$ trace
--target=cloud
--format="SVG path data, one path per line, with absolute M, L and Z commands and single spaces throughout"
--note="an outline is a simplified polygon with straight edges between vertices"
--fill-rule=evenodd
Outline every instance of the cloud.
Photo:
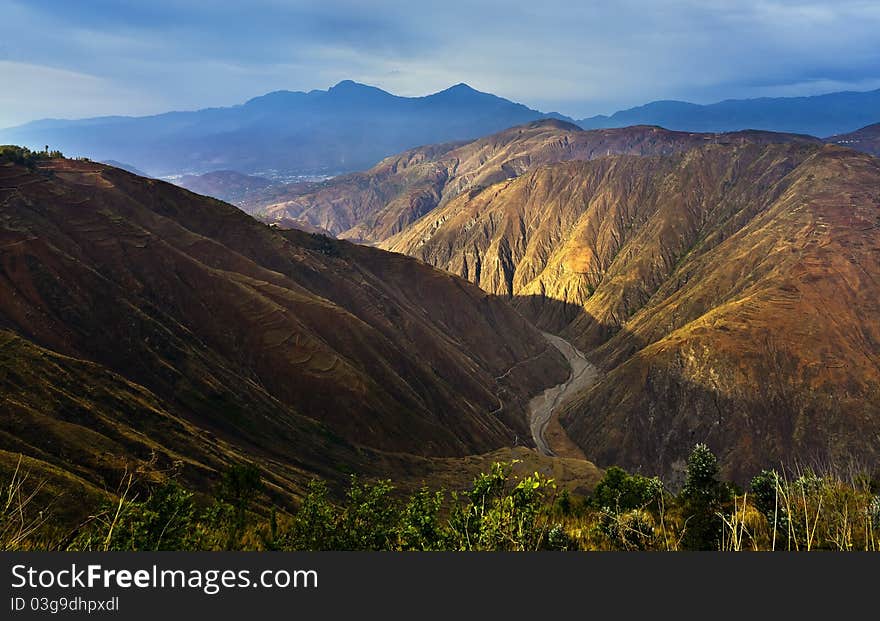
M 158 102 L 151 105 L 149 99 L 139 98 L 137 93 L 116 85 L 102 78 L 82 73 L 38 65 L 0 60 L 0 84 L 6 85 L 0 91 L 0 127 L 10 127 L 36 118 L 59 117 L 73 118 L 116 113 L 123 111 L 133 114 L 152 112 L 155 105 L 163 105 Z
M 874 1 L 716 0 L 610 0 L 581 3 L 559 0 L 535 2 L 448 0 L 442 4 L 392 0 L 361 1 L 347 0 L 254 0 L 250 2 L 179 0 L 94 0 L 84 4 L 56 0 L 0 1 L 4 21 L 0 26 L 0 57 L 8 61 L 57 68 L 103 80 L 99 89 L 113 91 L 118 113 L 231 104 L 271 90 L 324 88 L 347 77 L 408 95 L 422 95 L 462 81 L 533 106 L 583 116 L 661 98 L 686 99 L 703 102 L 776 93 L 811 94 L 824 87 L 858 88 L 880 80 L 880 7 Z M 6 98 L 3 114 L 18 117 L 27 109 Z M 52 115 L 71 115 L 63 98 Z M 26 79 L 33 89 L 36 75 Z

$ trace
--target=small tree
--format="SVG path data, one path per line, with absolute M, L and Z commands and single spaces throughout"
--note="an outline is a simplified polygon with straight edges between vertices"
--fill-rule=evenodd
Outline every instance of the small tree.
M 511 464 L 493 463 L 490 473 L 482 473 L 476 478 L 470 491 L 465 494 L 461 504 L 459 495 L 453 493 L 453 506 L 449 520 L 450 544 L 453 549 L 468 550 L 535 550 L 543 548 L 550 525 L 545 507 L 552 505 L 555 500 L 555 485 L 552 480 L 537 473 L 521 478 L 513 477 Z
M 680 498 L 686 521 L 686 529 L 683 541 L 685 548 L 693 550 L 719 550 L 721 532 L 723 525 L 720 515 L 723 502 L 730 497 L 729 489 L 718 480 L 720 470 L 717 459 L 707 445 L 700 443 L 695 446 L 688 459 L 685 485 L 681 493 Z
M 339 510 L 331 503 L 327 486 L 324 481 L 316 479 L 309 482 L 306 495 L 293 518 L 289 529 L 282 536 L 282 548 L 289 550 L 302 550 L 313 551 L 332 550 L 337 548 L 337 523 L 339 519 Z
M 779 496 L 778 491 L 780 476 L 775 470 L 768 470 L 763 470 L 751 480 L 750 485 L 751 497 L 756 508 L 771 522 L 774 520 L 774 514 L 778 513 L 779 504 Z
M 398 503 L 390 496 L 394 489 L 389 480 L 380 480 L 370 484 L 360 484 L 353 475 L 338 523 L 337 538 L 338 550 L 362 550 L 375 551 L 392 549 L 396 539 L 395 532 L 399 517 Z
M 620 467 L 611 466 L 606 471 L 602 479 L 596 487 L 591 498 L 591 503 L 594 508 L 612 510 L 618 512 L 642 508 L 646 506 L 655 504 L 663 490 L 662 482 L 656 477 L 650 478 L 637 474 L 630 474 Z
M 229 514 L 228 529 L 228 536 L 225 549 L 234 549 L 241 540 L 244 533 L 247 521 L 247 512 L 252 501 L 263 488 L 262 480 L 259 469 L 252 464 L 238 464 L 230 467 L 225 472 L 217 490 L 217 497 L 220 506 L 216 508 L 218 522 L 226 520 L 225 514 Z
M 630 474 L 621 468 L 614 466 L 608 468 L 594 491 L 589 503 L 600 513 L 596 529 L 613 549 L 648 549 L 654 544 L 655 536 L 653 515 L 646 509 L 657 509 L 663 493 L 663 486 L 659 478 L 648 478 L 638 474 Z

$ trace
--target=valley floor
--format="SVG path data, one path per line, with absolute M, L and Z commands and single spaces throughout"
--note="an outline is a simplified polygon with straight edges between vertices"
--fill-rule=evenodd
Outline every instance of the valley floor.
M 528 407 L 531 432 L 538 450 L 541 454 L 550 456 L 554 455 L 586 459 L 581 450 L 570 440 L 558 421 L 558 413 L 561 407 L 576 394 L 588 388 L 596 382 L 599 376 L 599 370 L 587 360 L 585 354 L 574 347 L 571 343 L 560 337 L 544 332 L 543 336 L 565 356 L 571 368 L 571 373 L 566 381 L 548 389 L 531 400 Z

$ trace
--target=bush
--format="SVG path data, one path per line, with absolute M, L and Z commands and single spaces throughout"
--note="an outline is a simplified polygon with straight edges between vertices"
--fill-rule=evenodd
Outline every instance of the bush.
M 262 479 L 259 469 L 251 464 L 237 464 L 229 467 L 224 473 L 221 481 L 216 491 L 217 502 L 208 516 L 209 520 L 217 525 L 218 529 L 226 531 L 226 538 L 225 549 L 237 549 L 241 544 L 241 540 L 246 530 L 248 511 L 253 500 L 263 489 Z
M 291 522 L 289 529 L 281 534 L 282 548 L 290 550 L 318 551 L 325 550 L 332 550 L 336 545 L 336 527 L 338 513 L 336 507 L 330 502 L 328 489 L 326 483 L 320 480 L 312 480 L 308 486 L 306 495 Z
M 284 507 L 270 507 L 266 518 L 257 516 L 250 509 L 263 486 L 257 468 L 249 465 L 234 466 L 222 475 L 212 504 L 188 491 L 175 479 L 176 473 L 151 472 L 152 483 L 138 483 L 131 474 L 116 497 L 65 539 L 42 530 L 45 512 L 31 505 L 37 491 L 17 467 L 0 503 L 0 549 L 147 550 L 256 549 L 265 550 L 563 550 L 586 549 L 644 550 L 706 549 L 877 550 L 880 539 L 880 500 L 870 479 L 863 475 L 842 476 L 801 471 L 789 479 L 788 471 L 765 470 L 753 478 L 749 492 L 732 498 L 730 487 L 719 481 L 717 460 L 707 447 L 698 444 L 689 457 L 686 486 L 676 499 L 663 492 L 660 482 L 610 467 L 586 506 L 564 494 L 557 495 L 553 482 L 537 473 L 523 477 L 513 476 L 513 464 L 494 464 L 489 472 L 478 475 L 468 491 L 453 494 L 423 488 L 406 497 L 397 494 L 389 481 L 362 482 L 353 477 L 346 492 L 334 501 L 326 483 L 317 479 L 309 483 L 302 502 L 288 513 Z M 776 523 L 767 519 L 776 510 Z
M 355 477 L 352 477 L 345 504 L 338 519 L 336 549 L 345 550 L 385 550 L 394 549 L 396 541 L 396 527 L 399 517 L 399 510 L 397 504 L 391 497 L 392 487 L 389 481 L 382 480 L 371 484 L 360 485 Z
M 663 490 L 662 482 L 657 477 L 649 478 L 636 474 L 630 474 L 621 468 L 613 466 L 606 470 L 605 474 L 595 489 L 591 498 L 591 503 L 594 508 L 619 513 L 634 509 L 638 509 L 657 502 Z
M 431 491 L 425 487 L 412 495 L 400 514 L 398 529 L 398 547 L 402 550 L 442 550 L 446 548 L 447 538 L 440 520 L 440 511 L 443 504 L 444 496 L 443 491 Z
M 548 527 L 546 507 L 549 494 L 556 491 L 553 481 L 537 473 L 518 480 L 512 476 L 512 465 L 494 463 L 490 472 L 479 475 L 475 480 L 471 489 L 462 500 L 457 494 L 453 494 L 453 506 L 449 522 L 450 538 L 450 548 L 459 550 L 541 550 Z
M 753 502 L 758 510 L 767 518 L 769 523 L 774 523 L 778 518 L 780 506 L 780 501 L 778 491 L 780 476 L 776 470 L 763 470 L 751 480 L 750 487 Z
M 402 512 L 398 503 L 391 495 L 394 489 L 388 481 L 380 481 L 370 484 L 362 484 L 353 476 L 344 501 L 339 507 L 331 502 L 326 484 L 317 480 L 310 482 L 306 496 L 291 520 L 289 528 L 281 533 L 280 540 L 285 549 L 300 550 L 385 550 L 398 549 L 401 530 L 406 526 L 406 543 L 413 547 L 405 549 L 436 549 L 436 542 L 429 540 L 431 518 L 422 509 L 430 509 L 428 498 L 418 499 L 414 497 Z
M 572 539 L 566 532 L 564 528 L 561 524 L 554 524 L 549 530 L 547 534 L 546 549 L 554 551 L 565 551 L 577 549 L 577 542 Z
M 107 550 L 189 550 L 198 548 L 198 539 L 193 527 L 196 516 L 196 509 L 193 499 L 193 494 L 184 489 L 176 482 L 171 480 L 151 490 L 149 497 L 142 503 L 127 503 L 116 526 L 112 531 L 105 544 Z

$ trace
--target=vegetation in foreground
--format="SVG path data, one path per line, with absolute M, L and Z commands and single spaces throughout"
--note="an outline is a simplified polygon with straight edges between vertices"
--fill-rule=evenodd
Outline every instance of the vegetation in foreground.
M 557 489 L 553 481 L 537 473 L 523 477 L 513 476 L 511 465 L 498 463 L 475 479 L 470 489 L 462 493 L 424 488 L 408 496 L 399 495 L 389 480 L 362 482 L 353 477 L 343 499 L 334 499 L 325 481 L 312 480 L 300 505 L 288 515 L 273 508 L 267 516 L 255 512 L 263 485 L 258 470 L 249 464 L 232 467 L 225 474 L 209 503 L 177 484 L 174 472 L 136 492 L 134 476 L 129 476 L 117 498 L 67 534 L 50 536 L 44 528 L 49 516 L 30 507 L 40 486 L 28 487 L 28 476 L 17 469 L 5 489 L 0 508 L 0 550 L 39 549 L 68 550 L 380 550 L 409 551 L 452 550 L 754 550 L 877 550 L 880 545 L 880 495 L 877 482 L 864 475 L 821 474 L 811 470 L 763 470 L 744 491 L 720 479 L 717 459 L 705 445 L 698 444 L 689 456 L 684 487 L 674 495 L 660 481 L 611 466 L 590 497 L 577 498 Z

